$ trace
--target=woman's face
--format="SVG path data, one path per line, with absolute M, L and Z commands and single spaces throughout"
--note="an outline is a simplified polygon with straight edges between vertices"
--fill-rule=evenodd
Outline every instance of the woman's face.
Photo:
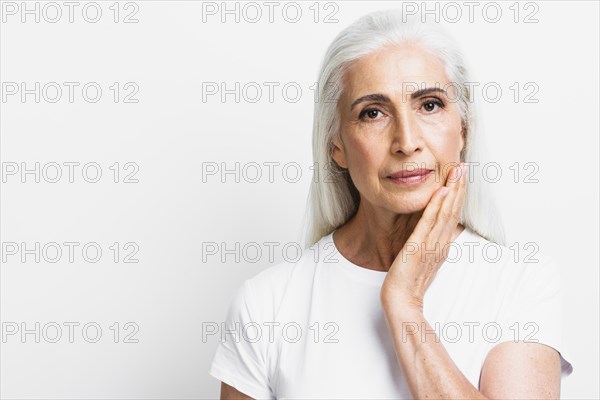
M 442 62 L 414 45 L 407 44 L 400 47 L 384 48 L 352 63 L 344 74 L 344 89 L 338 102 L 341 142 L 338 137 L 334 141 L 333 159 L 342 167 L 348 168 L 351 177 L 361 196 L 361 201 L 368 201 L 371 205 L 404 214 L 423 210 L 436 189 L 446 184 L 447 175 L 460 161 L 460 153 L 464 145 L 461 119 L 457 100 L 457 92 L 446 75 Z M 425 178 L 421 177 L 398 179 L 395 173 L 405 170 L 421 169 L 432 170 Z

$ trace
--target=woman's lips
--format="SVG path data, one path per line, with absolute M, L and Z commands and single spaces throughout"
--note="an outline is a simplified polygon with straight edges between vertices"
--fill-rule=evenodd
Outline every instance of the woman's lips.
M 433 174 L 433 170 L 418 170 L 414 171 L 406 172 L 401 172 L 388 176 L 391 181 L 398 184 L 418 184 L 423 182 L 427 180 L 429 176 Z

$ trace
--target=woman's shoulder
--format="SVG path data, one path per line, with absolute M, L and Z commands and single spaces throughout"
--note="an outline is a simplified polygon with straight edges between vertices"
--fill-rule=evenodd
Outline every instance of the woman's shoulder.
M 548 248 L 533 239 L 509 242 L 504 245 L 495 243 L 474 232 L 470 231 L 462 237 L 461 248 L 471 247 L 478 250 L 474 252 L 473 262 L 465 263 L 464 273 L 461 278 L 468 277 L 467 281 L 471 283 L 476 282 L 487 288 L 486 296 L 492 300 L 497 323 L 501 326 L 502 338 L 496 343 L 517 338 L 530 338 L 535 342 L 543 343 L 561 352 L 561 363 L 563 374 L 569 374 L 573 369 L 569 361 L 571 357 L 568 344 L 563 343 L 562 330 L 564 325 L 565 301 L 564 273 L 561 264 Z
M 244 281 L 238 290 L 239 300 L 251 304 L 253 309 L 266 311 L 270 318 L 276 315 L 278 307 L 284 300 L 286 293 L 297 292 L 302 292 L 312 284 L 321 258 L 320 255 L 329 235 L 326 235 L 313 245 L 301 250 L 297 249 L 296 254 L 291 250 L 283 255 L 282 260 L 262 270 Z
M 288 249 L 281 252 L 282 259 L 273 265 L 267 267 L 248 279 L 251 285 L 260 289 L 265 289 L 279 288 L 283 286 L 292 279 L 310 278 L 314 273 L 321 258 L 319 255 L 327 242 L 327 238 L 331 235 L 327 235 L 322 237 L 319 241 L 308 247 L 302 249 L 299 245 L 292 246 Z
M 486 238 L 475 231 L 466 228 L 455 241 L 455 245 L 450 248 L 444 265 L 440 271 L 447 279 L 476 281 L 482 284 L 492 284 L 496 292 L 503 292 L 509 295 L 525 290 L 537 289 L 544 284 L 555 284 L 556 279 L 560 279 L 561 272 L 558 264 L 550 253 L 533 240 L 499 244 Z
M 495 265 L 507 270 L 522 269 L 529 266 L 534 270 L 536 266 L 554 263 L 554 259 L 547 251 L 543 251 L 539 243 L 533 240 L 516 241 L 503 243 L 498 243 L 489 239 L 469 228 L 465 228 L 463 232 L 458 237 L 457 241 L 460 246 L 458 252 L 462 260 L 465 260 L 471 263 Z
M 521 307 L 524 301 L 533 301 L 534 299 L 558 295 L 562 291 L 563 273 L 560 268 L 560 264 L 551 253 L 534 240 L 508 242 L 502 245 L 491 241 L 470 230 L 463 238 L 463 251 L 470 240 L 472 252 L 469 256 L 468 270 L 480 276 L 487 282 L 493 284 L 494 292 L 502 298 L 504 303 L 516 308 Z

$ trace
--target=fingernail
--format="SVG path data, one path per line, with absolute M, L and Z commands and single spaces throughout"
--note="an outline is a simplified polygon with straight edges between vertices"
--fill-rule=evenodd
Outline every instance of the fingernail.
M 440 195 L 443 196 L 444 196 L 448 193 L 449 189 L 448 187 L 444 186 L 440 191 Z
M 458 166 L 453 170 L 452 179 L 454 181 L 458 180 L 461 175 L 461 167 L 458 167 Z

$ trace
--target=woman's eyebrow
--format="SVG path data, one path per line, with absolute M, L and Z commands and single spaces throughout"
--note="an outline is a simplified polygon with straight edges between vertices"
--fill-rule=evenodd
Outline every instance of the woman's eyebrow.
M 351 110 L 357 105 L 363 102 L 368 101 L 386 102 L 390 102 L 389 97 L 383 94 L 377 93 L 373 94 L 369 94 L 361 97 L 355 100 L 351 105 L 350 110 Z M 428 94 L 438 92 L 448 95 L 446 91 L 438 87 L 430 87 L 428 88 L 424 88 L 411 93 L 410 98 L 415 99 Z
M 355 100 L 351 105 L 350 110 L 351 110 L 358 104 L 362 102 L 369 101 L 386 102 L 390 102 L 390 101 L 389 97 L 383 94 L 375 93 L 377 94 L 371 94 L 363 96 Z
M 411 99 L 415 99 L 417 98 L 431 93 L 438 92 L 442 93 L 447 96 L 447 92 L 444 90 L 438 87 L 428 87 L 430 88 L 426 88 L 418 90 L 410 94 Z

